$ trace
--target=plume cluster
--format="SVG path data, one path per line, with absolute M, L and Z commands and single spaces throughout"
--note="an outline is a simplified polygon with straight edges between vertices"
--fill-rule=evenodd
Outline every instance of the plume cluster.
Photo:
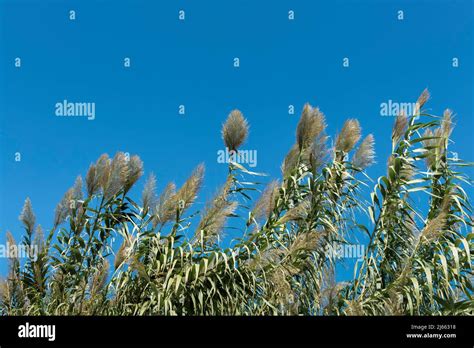
M 325 160 L 327 153 L 326 143 L 327 137 L 324 133 L 326 126 L 325 115 L 317 108 L 313 107 L 307 103 L 304 106 L 296 131 L 296 142 L 289 151 L 284 160 L 281 167 L 283 173 L 285 177 L 289 175 L 291 171 L 300 163 L 309 164 L 314 168 L 318 168 Z
M 354 119 L 350 119 L 345 122 L 343 127 L 341 131 L 338 135 L 336 139 L 336 146 L 335 144 L 336 151 L 342 151 L 346 153 L 350 152 L 361 137 L 361 130 L 360 125 L 358 120 Z
M 310 163 L 314 173 L 316 171 L 326 162 L 328 156 L 328 152 L 327 143 L 328 137 L 324 133 L 320 133 L 314 140 L 311 147 L 310 159 Z
M 164 190 L 160 195 L 156 204 L 153 209 L 153 217 L 154 215 L 153 223 L 155 228 L 159 224 L 164 224 L 169 221 L 173 219 L 176 213 L 176 207 L 177 203 L 176 198 L 176 185 L 173 183 L 168 183 Z
M 296 129 L 296 139 L 282 165 L 283 179 L 269 182 L 252 208 L 253 193 L 260 191 L 261 184 L 247 177 L 263 175 L 246 170 L 245 166 L 230 164 L 226 181 L 203 209 L 189 212 L 203 183 L 204 165 L 197 166 L 180 188 L 171 182 L 157 196 L 155 175 L 151 173 L 145 181 L 140 203 L 128 192 L 143 174 L 143 164 L 138 156 L 129 157 L 120 151 L 112 159 L 105 154 L 89 167 L 85 180 L 87 199 L 83 198 L 82 177 L 78 177 L 56 208 L 53 228 L 45 240 L 41 226 L 37 225 L 30 199 L 26 199 L 19 218 L 26 231 L 22 243 L 38 246 L 38 258 L 33 261 L 31 253 L 21 264 L 18 253 L 9 253 L 9 278 L 0 281 L 0 315 L 346 315 L 445 315 L 472 314 L 472 209 L 466 191 L 460 186 L 471 178 L 460 172 L 466 163 L 459 159 L 454 164 L 446 156 L 453 125 L 451 110 L 446 110 L 441 120 L 426 114 L 430 121 L 399 114 L 392 129 L 392 148 L 388 163 L 388 175 L 379 176 L 368 201 L 364 199 L 366 182 L 361 172 L 375 161 L 374 138 L 371 133 L 362 140 L 358 120 L 347 120 L 328 154 L 325 117 L 318 109 L 306 103 Z M 355 278 L 345 283 L 335 283 L 338 257 L 330 256 L 331 246 L 353 246 L 358 234 L 370 234 L 367 250 L 356 270 Z M 248 124 L 239 111 L 234 109 L 221 129 L 225 146 L 234 152 L 248 137 Z M 222 235 L 232 228 L 243 232 L 225 248 L 218 243 Z M 425 90 L 418 100 L 415 113 L 419 113 L 430 94 Z M 7 232 L 7 246 L 16 245 L 12 234 Z M 362 211 L 371 218 L 367 225 L 360 217 Z M 231 216 L 236 218 L 231 226 L 227 224 Z M 428 171 L 421 160 L 427 157 Z M 67 219 L 69 224 L 56 228 Z
M 248 123 L 239 110 L 232 110 L 222 128 L 222 137 L 224 141 L 225 146 L 231 151 L 235 151 L 244 143 L 247 138 L 249 129 Z
M 226 182 L 207 208 L 199 223 L 196 233 L 196 238 L 200 238 L 201 234 L 203 235 L 205 242 L 212 244 L 218 241 L 221 232 L 227 218 L 232 215 L 237 207 L 237 202 L 228 200 L 229 191 L 232 184 L 232 178 L 229 176 Z
M 186 209 L 193 203 L 197 196 L 197 194 L 202 185 L 203 180 L 204 176 L 204 165 L 200 163 L 196 168 L 180 189 L 176 192 L 176 199 L 179 205 L 181 203 L 182 209 Z
M 397 116 L 393 127 L 392 134 L 392 142 L 395 143 L 399 141 L 405 132 L 408 124 L 408 119 L 405 113 L 403 111 L 401 114 Z
M 425 88 L 419 97 L 415 105 L 415 108 L 413 116 L 417 116 L 420 115 L 421 110 L 430 97 L 429 91 L 426 89 Z
M 155 207 L 157 203 L 156 190 L 156 179 L 155 174 L 151 173 L 148 178 L 145 184 L 142 194 L 142 205 L 145 211 Z
M 362 142 L 355 154 L 354 153 L 353 162 L 354 166 L 361 169 L 364 169 L 373 164 L 375 159 L 374 138 L 372 134 L 369 134 Z
M 306 218 L 308 212 L 311 208 L 311 203 L 309 198 L 306 198 L 306 199 L 297 204 L 296 206 L 292 208 L 287 210 L 286 212 L 278 221 L 279 224 L 283 224 L 290 221 L 297 221 Z
M 19 217 L 19 219 L 23 224 L 28 234 L 31 235 L 33 232 L 36 221 L 36 218 L 32 208 L 32 206 L 30 198 L 28 196 L 25 201 L 22 211 Z
M 109 273 L 110 265 L 108 261 L 104 259 L 100 263 L 98 267 L 92 277 L 91 280 L 89 287 L 90 287 L 91 298 L 94 298 L 95 295 L 102 290 L 103 290 L 106 284 Z
M 119 191 L 123 190 L 124 193 L 128 192 L 135 183 L 143 174 L 143 163 L 139 157 L 135 155 L 130 158 L 123 152 L 118 152 L 111 160 L 107 154 L 102 154 L 97 161 L 95 165 L 93 163 L 89 168 L 89 170 L 86 176 L 86 185 L 89 196 L 97 193 L 101 189 L 104 194 L 104 198 L 109 199 L 116 195 Z
M 313 143 L 314 139 L 324 131 L 326 127 L 325 118 L 322 112 L 318 108 L 314 108 L 309 104 L 305 104 L 301 117 L 297 126 L 296 134 L 296 138 L 298 146 L 300 151 L 308 147 Z
M 278 180 L 273 180 L 266 186 L 263 192 L 256 203 L 252 212 L 253 217 L 258 220 L 263 217 L 268 217 L 273 210 L 276 203 L 276 200 L 278 196 L 278 192 L 280 184 Z
M 282 172 L 285 177 L 289 175 L 290 171 L 294 168 L 295 168 L 298 163 L 299 159 L 299 157 L 301 153 L 297 144 L 294 144 L 289 151 L 284 160 L 281 166 L 281 168 Z
M 452 132 L 453 127 L 452 110 L 446 109 L 443 114 L 443 117 L 440 123 L 440 126 L 433 130 L 429 129 L 426 130 L 423 135 L 424 139 L 423 142 L 428 152 L 426 159 L 427 166 L 433 170 L 440 162 L 441 156 L 445 155 L 448 145 L 448 140 Z

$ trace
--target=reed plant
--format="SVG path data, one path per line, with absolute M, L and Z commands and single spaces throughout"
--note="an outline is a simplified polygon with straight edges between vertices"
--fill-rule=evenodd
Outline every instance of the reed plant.
M 52 227 L 45 232 L 37 224 L 30 199 L 26 199 L 20 218 L 25 230 L 22 245 L 37 247 L 38 253 L 24 261 L 14 257 L 9 258 L 9 274 L 0 283 L 0 313 L 6 315 L 472 315 L 474 310 L 473 291 L 473 223 L 470 203 L 464 187 L 472 182 L 462 169 L 471 164 L 450 156 L 449 148 L 454 124 L 452 111 L 446 110 L 442 116 L 430 115 L 422 110 L 430 95 L 425 90 L 419 98 L 413 115 L 400 114 L 394 122 L 391 154 L 387 161 L 386 174 L 373 181 L 364 170 L 375 162 L 375 141 L 372 133 L 363 137 L 361 127 L 356 119 L 347 120 L 331 144 L 326 131 L 325 115 L 318 109 L 306 103 L 297 127 L 295 141 L 282 163 L 282 176 L 261 187 L 256 178 L 264 175 L 249 171 L 242 163 L 230 162 L 227 176 L 211 201 L 201 211 L 195 208 L 195 202 L 204 180 L 204 165 L 198 165 L 181 187 L 169 182 L 161 193 L 156 193 L 156 177 L 148 175 L 140 200 L 133 199 L 132 190 L 144 171 L 141 158 L 118 153 L 112 158 L 104 154 L 90 166 L 84 181 L 79 176 L 56 208 Z M 361 235 L 366 242 L 365 254 L 356 266 L 353 279 L 336 283 L 337 257 L 328 252 L 328 246 L 349 244 Z M 248 137 L 248 123 L 240 111 L 234 109 L 222 127 L 222 137 L 226 148 L 237 151 Z M 229 246 L 223 248 L 222 237 L 230 218 L 240 223 L 241 236 Z M 254 191 L 262 193 L 253 203 Z M 8 232 L 9 243 L 14 244 L 13 236 Z

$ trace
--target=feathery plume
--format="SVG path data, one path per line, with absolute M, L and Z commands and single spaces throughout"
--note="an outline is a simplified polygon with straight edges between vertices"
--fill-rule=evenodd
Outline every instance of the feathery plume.
M 239 110 L 232 110 L 222 128 L 222 137 L 224 141 L 225 146 L 230 150 L 236 151 L 239 146 L 244 143 L 248 135 L 249 127 L 247 121 Z
M 154 216 L 153 224 L 155 228 L 159 224 L 163 224 L 173 219 L 176 213 L 176 207 L 177 203 L 176 194 L 176 185 L 173 183 L 168 183 L 167 185 L 161 194 L 156 205 L 153 212 Z
M 143 174 L 143 163 L 139 156 L 135 155 L 130 158 L 128 165 L 128 174 L 124 189 L 127 193 L 129 190 Z
M 374 138 L 372 134 L 369 134 L 362 142 L 355 154 L 352 161 L 354 166 L 361 169 L 365 169 L 366 168 L 374 163 L 375 156 L 374 145 Z
M 443 114 L 443 120 L 442 118 L 440 129 L 441 127 L 441 134 L 447 139 L 450 137 L 453 129 L 452 112 L 450 109 L 446 109 Z
M 217 241 L 227 218 L 232 215 L 237 207 L 237 202 L 232 202 L 227 199 L 228 194 L 232 184 L 231 176 L 229 177 L 226 182 L 206 210 L 198 226 L 195 237 L 199 239 L 202 231 L 206 242 L 211 244 Z
M 362 316 L 366 315 L 361 302 L 357 300 L 353 300 L 349 301 L 346 300 L 347 304 L 346 312 L 345 314 L 349 316 Z
M 329 267 L 323 272 L 323 276 L 321 288 L 321 302 L 323 309 L 323 313 L 326 315 L 330 315 L 333 311 L 333 307 L 338 295 L 343 288 L 350 284 L 349 282 L 336 282 L 334 269 L 333 267 Z
M 72 191 L 72 196 L 74 200 L 81 200 L 83 199 L 82 186 L 83 184 L 82 177 L 79 175 L 76 179 L 73 186 Z
M 294 221 L 306 218 L 308 211 L 311 207 L 310 199 L 307 198 L 294 207 L 290 209 L 278 220 L 277 224 L 283 224 L 289 221 Z
M 279 299 L 278 299 L 281 304 L 288 303 L 290 298 L 293 293 L 291 286 L 287 279 L 288 275 L 288 270 L 282 267 L 277 267 L 269 276 L 269 280 L 273 286 L 275 293 L 279 295 Z
M 420 113 L 422 108 L 428 100 L 430 97 L 430 95 L 428 89 L 424 89 L 423 91 L 416 102 L 414 111 L 413 116 L 418 116 Z
M 36 218 L 32 208 L 32 206 L 30 198 L 28 196 L 25 201 L 22 211 L 19 217 L 19 219 L 23 224 L 25 228 L 27 233 L 31 236 L 33 232 L 36 221 Z
M 447 215 L 447 211 L 441 211 L 437 216 L 429 221 L 421 232 L 419 237 L 421 243 L 426 244 L 430 243 L 438 239 L 443 233 L 443 227 L 445 226 Z
M 310 104 L 306 103 L 304 107 L 301 117 L 298 124 L 296 133 L 297 143 L 300 150 L 304 149 L 311 145 L 314 139 L 326 128 L 325 119 L 323 113 L 317 108 L 313 108 Z
M 88 171 L 86 175 L 86 185 L 88 196 L 91 196 L 97 192 L 100 186 L 98 181 L 98 177 L 96 169 L 96 166 L 93 164 L 91 164 Z
M 130 174 L 129 162 L 126 155 L 122 152 L 117 152 L 110 164 L 109 168 L 110 168 L 108 181 L 105 185 L 104 193 L 104 197 L 107 199 L 112 197 L 117 194 L 120 190 L 126 186 L 127 181 Z
M 110 264 L 105 258 L 99 265 L 96 271 L 91 280 L 90 289 L 91 294 L 91 298 L 103 289 L 106 283 L 109 272 Z
M 295 168 L 297 164 L 300 151 L 299 150 L 298 145 L 294 144 L 286 156 L 281 166 L 281 168 L 282 172 L 285 177 L 288 175 L 291 170 Z
M 266 187 L 259 199 L 256 203 L 252 212 L 252 214 L 257 220 L 265 216 L 268 217 L 273 210 L 275 205 L 278 198 L 278 192 L 280 184 L 278 180 L 272 180 Z
M 328 149 L 326 144 L 328 138 L 324 133 L 317 135 L 311 146 L 310 162 L 313 172 L 316 172 L 323 164 L 327 159 L 328 153 Z
M 114 261 L 114 269 L 118 269 L 127 258 L 130 250 L 131 242 L 129 238 L 125 237 L 120 247 L 115 256 Z
M 63 223 L 67 217 L 70 213 L 71 200 L 73 199 L 73 190 L 71 187 L 65 194 L 62 199 L 58 204 L 56 207 L 55 211 L 54 226 L 56 227 Z
M 18 251 L 16 247 L 16 242 L 13 236 L 10 231 L 7 231 L 6 234 L 7 244 L 6 242 L 8 252 L 9 268 L 9 273 L 10 273 L 9 277 L 14 278 L 16 279 L 19 275 L 20 269 L 19 270 L 20 265 Z
M 111 171 L 110 160 L 109 156 L 106 154 L 102 154 L 99 158 L 96 163 L 96 173 L 97 181 L 101 188 L 104 193 L 107 188 Z
M 300 251 L 309 251 L 313 250 L 317 247 L 319 242 L 320 242 L 321 238 L 324 234 L 319 232 L 315 230 L 311 230 L 311 231 L 298 234 L 294 240 L 291 244 L 288 249 L 290 254 L 294 254 Z
M 14 252 L 10 252 L 15 249 L 16 243 L 16 242 L 11 232 L 7 230 L 6 234 L 6 238 L 7 242 L 6 243 L 8 251 L 9 251 L 8 256 L 11 259 L 15 259 L 17 260 L 19 255 L 18 255 Z
M 361 136 L 361 129 L 358 120 L 354 119 L 350 119 L 345 122 L 343 127 L 336 139 L 336 151 L 342 151 L 346 153 L 350 152 L 355 145 L 359 140 Z
M 36 229 L 34 238 L 33 243 L 38 249 L 38 252 L 41 252 L 43 249 L 45 245 L 44 238 L 44 233 L 42 228 L 41 225 L 38 225 Z
M 439 127 L 432 131 L 431 129 L 427 129 L 422 136 L 425 138 L 432 138 L 430 139 L 424 139 L 422 142 L 424 146 L 428 152 L 426 156 L 426 163 L 429 168 L 434 168 L 438 162 L 439 155 L 444 151 L 444 147 L 442 145 L 442 131 Z
M 1 278 L 0 279 L 0 304 L 11 302 L 7 299 L 9 299 L 9 290 L 8 283 L 5 279 Z
M 397 143 L 403 135 L 405 133 L 408 123 L 408 119 L 404 111 L 402 111 L 396 118 L 392 131 L 392 141 L 393 143 Z
M 184 210 L 191 205 L 194 201 L 201 186 L 203 181 L 204 171 L 204 165 L 200 163 L 196 168 L 191 175 L 183 185 L 178 191 L 176 195 L 176 199 L 179 204 L 180 201 Z
M 156 192 L 156 178 L 155 176 L 152 172 L 148 177 L 148 178 L 145 184 L 142 194 L 142 202 L 144 210 L 147 210 L 156 205 L 156 199 L 157 201 L 155 190 Z

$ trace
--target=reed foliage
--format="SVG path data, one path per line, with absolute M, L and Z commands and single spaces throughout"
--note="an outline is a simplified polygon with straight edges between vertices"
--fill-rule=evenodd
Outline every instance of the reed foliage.
M 387 161 L 386 174 L 373 181 L 364 172 L 375 160 L 374 137 L 370 134 L 363 138 L 360 123 L 353 119 L 346 121 L 331 145 L 326 132 L 326 119 L 319 109 L 305 104 L 296 132 L 295 143 L 283 161 L 281 179 L 271 181 L 265 188 L 254 182 L 261 174 L 251 172 L 241 164 L 232 161 L 221 188 L 201 211 L 193 210 L 204 179 L 204 166 L 199 164 L 182 186 L 169 183 L 161 193 L 156 193 L 156 177 L 150 174 L 145 184 L 140 202 L 133 199 L 130 192 L 143 173 L 143 164 L 139 157 L 118 153 L 113 158 L 103 155 L 89 168 L 84 181 L 79 176 L 57 207 L 52 226 L 46 233 L 37 225 L 31 202 L 27 199 L 20 217 L 25 233 L 21 244 L 38 247 L 39 254 L 24 261 L 11 257 L 8 276 L 0 282 L 0 313 L 4 315 L 450 315 L 473 315 L 473 223 L 470 203 L 463 186 L 472 182 L 461 170 L 470 164 L 451 156 L 448 150 L 454 123 L 451 111 L 447 110 L 439 117 L 425 113 L 422 108 L 429 96 L 425 90 L 420 97 L 414 115 L 398 115 L 393 126 L 391 155 Z M 366 236 L 365 255 L 357 265 L 353 280 L 335 282 L 336 257 L 328 252 L 328 245 L 351 243 L 362 235 Z M 233 110 L 223 127 L 222 136 L 226 147 L 236 151 L 248 137 L 248 123 L 239 110 Z M 222 247 L 221 238 L 228 225 L 239 224 L 243 235 L 229 247 Z M 262 194 L 254 203 L 251 198 L 256 190 Z

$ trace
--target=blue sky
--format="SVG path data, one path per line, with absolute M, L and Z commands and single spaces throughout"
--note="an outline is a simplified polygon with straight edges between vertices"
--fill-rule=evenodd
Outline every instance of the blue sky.
M 217 151 L 223 149 L 219 128 L 234 107 L 242 111 L 251 125 L 250 137 L 243 149 L 258 150 L 257 171 L 268 173 L 271 179 L 280 176 L 279 165 L 294 141 L 294 132 L 303 104 L 307 102 L 319 107 L 326 114 L 329 134 L 335 135 L 347 118 L 359 118 L 365 134 L 375 134 L 378 164 L 369 169 L 369 174 L 374 177 L 385 173 L 393 118 L 380 116 L 380 104 L 387 101 L 414 102 L 424 88 L 428 87 L 433 97 L 426 106 L 435 114 L 441 114 L 446 106 L 455 111 L 457 124 L 452 149 L 468 160 L 473 160 L 473 14 L 472 1 L 444 0 L 420 1 L 302 1 L 210 1 L 50 1 L 0 0 L 0 241 L 4 243 L 6 230 L 11 230 L 18 241 L 22 231 L 18 217 L 25 198 L 30 197 L 39 222 L 46 229 L 51 227 L 55 206 L 78 174 L 85 175 L 88 167 L 100 154 L 121 151 L 139 155 L 144 160 L 146 173 L 155 172 L 159 190 L 173 179 L 179 186 L 200 161 L 206 164 L 205 185 L 197 202 L 204 203 L 225 179 L 227 165 L 217 163 Z M 95 102 L 96 119 L 55 117 L 55 104 L 64 100 L 75 102 Z M 0 276 L 6 273 L 6 259 L 0 259 Z M 338 278 L 347 278 L 353 269 L 341 270 Z M 181 9 L 186 11 L 186 21 L 178 21 L 178 13 Z M 131 57 L 131 68 L 123 68 L 124 57 Z M 459 58 L 459 68 L 452 68 L 452 57 Z M 185 104 L 186 115 L 178 115 L 178 107 Z M 69 10 L 76 10 L 76 20 L 69 20 Z M 288 21 L 288 10 L 295 11 L 295 20 Z M 14 67 L 15 57 L 21 57 L 21 68 Z M 233 68 L 234 57 L 240 58 L 240 68 Z M 350 67 L 343 68 L 343 57 L 349 57 Z M 296 106 L 295 115 L 288 114 L 289 104 Z M 404 11 L 404 21 L 397 20 L 398 10 Z M 15 152 L 21 152 L 21 162 L 14 162 Z M 139 196 L 143 178 L 133 192 Z

